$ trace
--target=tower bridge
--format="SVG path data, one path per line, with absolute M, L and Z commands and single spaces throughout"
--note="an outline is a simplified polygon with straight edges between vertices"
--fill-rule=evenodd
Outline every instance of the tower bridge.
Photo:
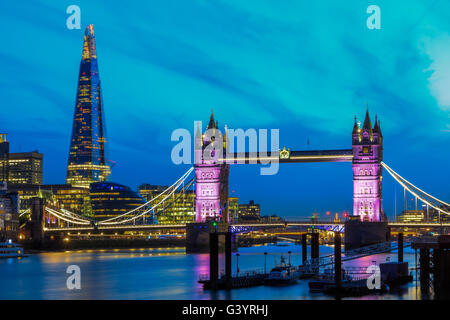
M 356 117 L 352 133 L 352 149 L 336 150 L 293 151 L 284 148 L 278 152 L 251 153 L 247 152 L 231 154 L 228 151 L 228 139 L 226 129 L 223 138 L 212 113 L 207 128 L 214 133 L 210 136 L 203 134 L 198 127 L 195 138 L 195 155 L 196 162 L 194 166 L 196 175 L 196 222 L 204 222 L 210 219 L 220 220 L 230 222 L 227 205 L 228 195 L 228 181 L 230 169 L 229 165 L 240 164 L 265 164 L 274 160 L 280 163 L 325 162 L 351 162 L 353 170 L 353 215 L 359 216 L 362 221 L 379 222 L 385 220 L 382 209 L 382 179 L 383 139 L 379 119 L 374 120 L 376 124 L 372 127 L 368 107 L 362 128 Z M 214 145 L 215 138 L 220 138 L 219 141 L 223 141 L 223 146 Z
M 353 216 L 373 229 L 388 227 L 400 228 L 412 226 L 387 222 L 386 216 L 383 211 L 382 180 L 383 171 L 388 173 L 408 192 L 427 206 L 436 210 L 441 214 L 450 215 L 450 204 L 439 199 L 417 187 L 401 176 L 383 161 L 383 137 L 380 122 L 376 116 L 373 125 L 367 108 L 363 124 L 355 118 L 351 135 L 351 148 L 336 150 L 298 150 L 287 148 L 275 151 L 253 153 L 249 152 L 234 153 L 229 150 L 230 143 L 226 126 L 223 137 L 212 112 L 205 132 L 198 126 L 195 135 L 195 164 L 174 183 L 154 198 L 126 212 L 107 218 L 83 216 L 51 203 L 43 203 L 41 199 L 34 201 L 30 209 L 25 210 L 21 215 L 31 213 L 31 220 L 25 225 L 37 232 L 52 233 L 78 231 L 108 232 L 142 230 L 181 230 L 187 228 L 185 224 L 175 225 L 162 225 L 157 222 L 157 217 L 187 192 L 195 190 L 195 222 L 200 224 L 204 223 L 221 223 L 238 232 L 263 228 L 316 226 L 325 229 L 339 232 L 343 230 L 343 225 L 326 222 L 295 221 L 282 224 L 234 224 L 228 213 L 229 177 L 232 166 L 242 164 L 265 164 L 275 161 L 279 163 L 334 162 L 350 162 L 352 166 L 353 192 Z M 93 25 L 88 25 L 85 31 L 83 48 L 78 77 L 78 82 L 66 181 L 70 185 L 88 188 L 92 182 L 105 181 L 110 173 L 110 168 L 106 165 L 103 105 L 94 31 Z M 440 224 L 425 223 L 415 225 L 419 227 L 434 228 Z M 346 238 L 350 233 L 347 225 L 346 230 Z M 204 226 L 195 230 L 206 230 Z
M 329 162 L 351 162 L 353 183 L 353 216 L 363 223 L 373 226 L 383 225 L 387 228 L 446 228 L 450 226 L 446 223 L 406 223 L 388 222 L 382 208 L 382 173 L 384 169 L 407 191 L 428 206 L 446 215 L 450 215 L 450 204 L 440 200 L 415 186 L 396 172 L 383 161 L 383 139 L 379 120 L 372 126 L 368 109 L 367 109 L 363 126 L 355 119 L 352 134 L 352 149 L 299 151 L 283 148 L 277 152 L 259 153 L 227 153 L 227 132 L 225 131 L 223 142 L 223 152 L 213 152 L 207 157 L 203 157 L 214 142 L 214 138 L 203 134 L 198 127 L 195 138 L 197 147 L 195 151 L 196 163 L 174 183 L 153 199 L 127 212 L 107 219 L 97 220 L 83 216 L 62 208 L 53 207 L 49 204 L 32 208 L 35 212 L 34 217 L 35 223 L 41 225 L 42 233 L 53 234 L 66 232 L 113 232 L 167 230 L 186 230 L 186 224 L 157 224 L 155 217 L 175 203 L 178 198 L 188 191 L 194 189 L 196 194 L 195 209 L 195 222 L 201 224 L 213 221 L 225 224 L 237 232 L 245 232 L 249 230 L 263 230 L 272 228 L 301 227 L 315 226 L 319 229 L 344 232 L 344 224 L 324 221 L 290 221 L 283 223 L 263 223 L 251 224 L 233 223 L 228 214 L 228 183 L 231 166 L 239 164 L 267 164 L 269 160 L 275 160 L 281 163 Z M 221 135 L 212 113 L 207 129 L 212 129 L 216 135 Z M 362 233 L 367 231 L 357 231 Z

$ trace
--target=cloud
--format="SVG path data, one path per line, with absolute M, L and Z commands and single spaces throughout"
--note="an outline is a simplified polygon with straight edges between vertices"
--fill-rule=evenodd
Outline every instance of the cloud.
M 423 40 L 423 51 L 429 56 L 431 63 L 429 67 L 426 71 L 431 71 L 431 74 L 428 79 L 428 85 L 432 95 L 435 97 L 440 108 L 445 111 L 450 111 L 450 35 L 446 33 L 434 38 L 427 38 Z
M 394 1 L 380 1 L 383 30 L 368 30 L 366 25 L 368 1 L 339 2 L 329 1 L 309 2 L 260 0 L 257 4 L 241 0 L 209 1 L 119 2 L 79 1 L 83 24 L 95 24 L 106 123 L 111 158 L 121 163 L 113 169 L 118 182 L 134 186 L 144 180 L 168 183 L 181 169 L 170 162 L 170 131 L 180 127 L 191 129 L 193 120 L 207 121 L 212 106 L 218 123 L 233 127 L 280 128 L 280 144 L 299 149 L 305 148 L 307 136 L 314 148 L 349 147 L 353 116 L 363 117 L 367 101 L 372 115 L 377 112 L 382 125 L 388 162 L 399 166 L 425 185 L 429 182 L 430 190 L 447 190 L 446 185 L 434 184 L 429 178 L 431 170 L 441 177 L 441 170 L 437 164 L 426 170 L 416 170 L 428 161 L 429 153 L 417 150 L 440 150 L 436 162 L 448 159 L 450 149 L 440 147 L 448 141 L 450 100 L 450 28 L 448 2 L 436 0 L 431 5 L 419 0 L 411 1 L 407 5 Z M 0 130 L 10 131 L 13 147 L 26 142 L 30 149 L 39 148 L 46 156 L 46 181 L 62 182 L 65 169 L 84 30 L 68 30 L 65 25 L 67 4 L 44 0 L 24 6 L 11 2 L 0 2 L 0 29 L 7 44 L 0 48 L 0 68 L 5 75 L 1 80 L 0 100 L 6 108 L 0 108 Z M 351 191 L 348 167 L 318 165 L 318 172 L 310 173 L 304 166 L 280 168 L 280 177 L 272 177 L 265 186 L 270 197 L 261 197 L 260 193 L 263 184 L 250 168 L 233 168 L 236 190 L 242 200 L 259 199 L 265 213 L 285 213 L 298 206 L 300 180 L 308 187 L 319 175 L 334 177 L 325 183 L 339 200 L 330 200 L 322 206 L 346 207 Z M 320 199 L 302 196 L 302 208 L 315 208 Z M 392 203 L 387 191 L 385 203 Z M 292 195 L 286 195 L 284 189 L 292 190 Z M 290 179 L 295 173 L 302 179 Z M 272 186 L 287 185 L 285 189 Z M 281 203 L 287 208 L 278 210 Z

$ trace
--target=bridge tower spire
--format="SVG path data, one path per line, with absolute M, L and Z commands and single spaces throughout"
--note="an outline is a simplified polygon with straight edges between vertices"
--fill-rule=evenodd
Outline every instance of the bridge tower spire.
M 196 176 L 196 222 L 204 222 L 209 220 L 229 222 L 228 209 L 228 188 L 229 164 L 221 163 L 219 160 L 225 152 L 226 144 L 221 132 L 218 127 L 218 122 L 214 122 L 214 117 L 212 111 L 206 132 L 201 134 L 201 128 L 197 128 L 196 139 L 196 148 L 195 153 L 196 157 L 196 161 L 194 165 Z
M 362 127 L 354 125 L 352 136 L 352 141 L 353 159 L 352 163 L 353 171 L 353 215 L 360 216 L 362 221 L 367 221 L 378 222 L 384 219 L 382 207 L 382 167 L 381 163 L 383 158 L 383 146 L 381 130 L 379 126 L 378 118 L 375 121 L 375 125 L 372 129 L 368 107 L 367 108 L 364 123 Z

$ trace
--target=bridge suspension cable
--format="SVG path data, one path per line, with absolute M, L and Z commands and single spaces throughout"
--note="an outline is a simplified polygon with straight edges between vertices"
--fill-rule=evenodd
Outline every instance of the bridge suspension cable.
M 177 181 L 154 198 L 150 200 L 146 203 L 127 212 L 117 216 L 104 220 L 98 222 L 98 225 L 105 225 L 122 224 L 128 222 L 133 221 L 141 217 L 157 208 L 160 204 L 164 202 L 171 196 L 172 196 L 179 187 L 184 185 L 185 182 L 191 173 L 193 172 L 194 168 L 192 167 L 181 177 Z M 155 201 L 164 196 L 159 202 Z M 143 212 L 138 213 L 140 209 L 143 209 Z M 134 213 L 137 213 L 133 216 L 127 217 Z M 157 203 L 153 205 L 153 203 Z
M 445 214 L 450 215 L 450 204 L 439 199 L 431 195 L 420 189 L 402 177 L 386 164 L 382 161 L 381 164 L 394 179 L 396 181 L 406 190 L 416 197 L 416 199 L 420 199 L 424 203 L 433 208 Z
M 155 197 L 143 204 L 129 211 L 117 216 L 104 220 L 98 222 L 90 218 L 84 217 L 65 209 L 59 209 L 60 211 L 47 207 L 46 208 L 46 212 L 66 222 L 78 225 L 103 225 L 107 226 L 123 224 L 129 222 L 133 222 L 151 212 L 155 215 L 155 210 L 162 204 L 164 210 L 175 202 L 181 195 L 168 204 L 164 203 L 178 190 L 182 190 L 179 192 L 182 194 L 194 184 L 195 180 L 195 176 L 190 178 L 190 179 L 186 184 L 186 181 L 194 170 L 192 166 L 186 173 L 181 176 L 178 180 Z
M 29 208 L 25 210 L 24 210 L 19 213 L 19 217 L 21 217 L 28 213 L 30 213 L 30 208 Z
M 65 214 L 52 209 L 48 207 L 45 207 L 46 211 L 57 218 L 62 220 L 73 224 L 85 225 L 89 225 L 92 224 L 88 221 L 81 219 L 74 219 L 70 217 Z
M 164 198 L 155 205 L 151 207 L 149 207 L 145 210 L 130 217 L 124 217 L 126 218 L 122 220 L 108 221 L 102 221 L 98 222 L 98 225 L 113 225 L 122 224 L 133 221 L 147 214 L 151 213 L 156 214 L 155 209 L 156 209 L 161 205 L 159 204 L 164 204 L 166 200 L 170 198 L 178 189 L 182 184 L 184 180 L 177 184 L 175 189 L 174 187 L 171 192 L 167 194 Z M 186 188 L 181 190 L 181 192 L 185 192 L 194 182 L 195 178 L 191 178 L 191 180 L 187 183 Z M 172 204 L 177 200 L 175 198 L 169 205 L 165 206 L 162 210 L 166 208 Z M 124 218 L 123 214 L 120 218 Z

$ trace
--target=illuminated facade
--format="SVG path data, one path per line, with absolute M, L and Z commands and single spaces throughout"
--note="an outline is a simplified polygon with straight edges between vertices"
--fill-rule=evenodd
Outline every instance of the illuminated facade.
M 189 223 L 195 221 L 195 192 L 191 191 L 187 191 L 185 192 L 175 192 L 171 200 L 170 201 L 171 205 L 167 207 L 163 206 L 157 213 L 158 223 L 163 224 L 176 224 Z M 142 184 L 139 188 L 140 195 L 149 201 L 163 192 L 169 186 Z
M 255 204 L 253 200 L 250 200 L 248 204 L 239 204 L 239 221 L 246 220 L 259 220 L 260 218 L 260 206 L 259 204 Z
M 88 188 L 91 183 L 106 180 L 110 173 L 110 167 L 106 165 L 105 154 L 105 145 L 103 107 L 99 74 L 94 33 L 93 25 L 89 25 L 86 29 L 84 39 L 82 58 L 80 65 L 75 109 L 67 172 L 66 183 L 74 186 L 78 186 Z
M 9 143 L 7 140 L 7 134 L 5 133 L 1 133 L 0 136 L 0 181 L 5 181 L 7 176 L 8 176 L 8 161 L 9 147 Z
M 239 198 L 237 197 L 229 197 L 228 200 L 228 212 L 230 219 L 229 217 L 229 222 L 238 221 L 239 215 Z
M 423 210 L 404 210 L 398 217 L 398 222 L 406 223 L 423 222 L 425 221 L 425 215 Z
M 7 191 L 7 184 L 4 182 L 0 182 L 0 242 L 4 242 L 8 239 L 16 240 L 19 230 L 19 217 L 18 212 L 19 208 L 18 201 L 18 197 L 17 193 Z
M 226 145 L 226 131 L 223 140 L 217 123 L 214 119 L 212 112 L 207 129 L 212 131 L 211 135 L 201 133 L 201 129 L 197 128 L 195 139 L 195 163 L 194 165 L 196 177 L 196 222 L 204 222 L 210 220 L 229 222 L 228 207 L 228 187 L 229 165 L 224 163 L 218 163 L 218 154 L 214 151 L 222 149 L 225 153 Z M 215 146 L 213 144 L 222 144 Z
M 353 158 L 352 162 L 353 172 L 353 215 L 359 216 L 362 221 L 368 221 L 377 222 L 383 220 L 382 201 L 382 168 L 381 164 L 383 153 L 383 147 L 381 130 L 379 121 L 375 117 L 375 124 L 372 129 L 368 108 L 367 109 L 364 123 L 361 129 L 360 122 L 356 122 L 356 116 L 352 135 L 352 142 Z
M 52 204 L 59 208 L 63 208 L 75 213 L 86 216 L 90 216 L 91 212 L 89 194 L 89 190 L 81 187 L 75 187 L 65 184 L 51 184 L 47 185 L 27 184 L 9 184 L 7 188 L 11 191 L 17 192 L 19 195 L 20 210 L 25 210 L 31 207 L 32 199 L 35 197 L 44 198 Z
M 10 153 L 9 150 L 9 143 L 6 138 L 7 134 L 0 134 L 0 181 L 4 181 L 10 184 L 43 184 L 43 155 L 37 151 L 30 152 Z
M 428 212 L 426 212 L 427 210 L 425 209 L 427 220 L 427 221 L 434 222 L 450 222 L 450 216 L 445 214 L 443 214 L 439 211 L 433 208 L 429 207 L 428 210 Z M 442 205 L 438 206 L 446 211 L 450 211 L 450 207 Z
M 140 195 L 129 188 L 129 187 L 115 183 L 109 182 L 97 182 L 90 185 L 90 200 L 92 208 L 92 215 L 95 220 L 99 221 L 114 217 L 127 212 L 140 206 L 146 202 Z

